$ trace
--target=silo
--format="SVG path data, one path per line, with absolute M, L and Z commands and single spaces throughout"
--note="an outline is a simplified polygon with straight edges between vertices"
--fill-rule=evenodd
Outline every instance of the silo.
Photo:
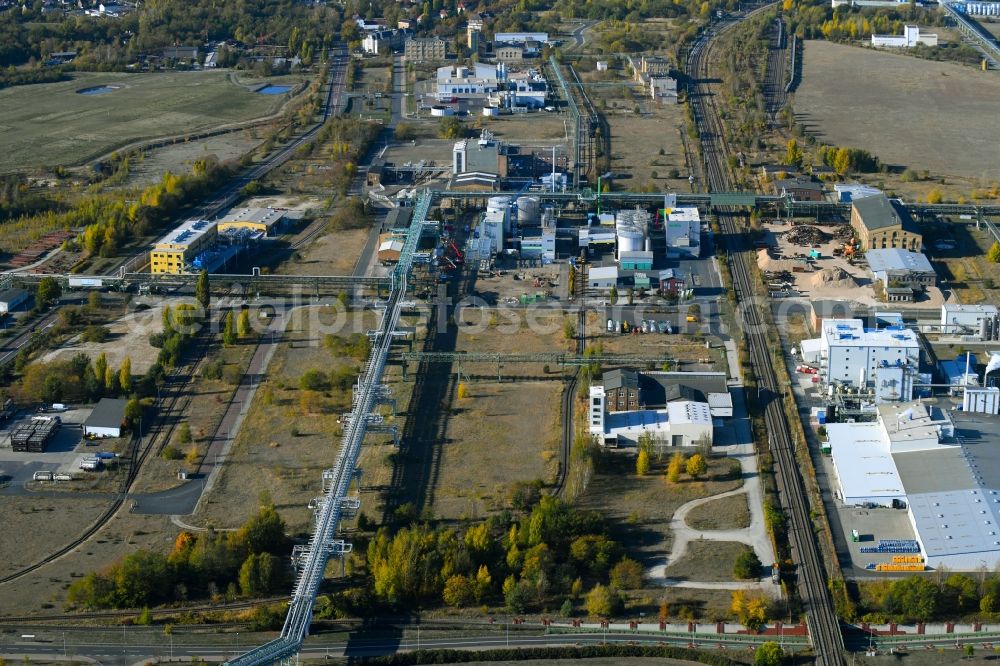
M 535 226 L 539 223 L 540 201 L 538 197 L 523 196 L 518 198 L 516 202 L 518 211 L 518 222 L 520 226 Z
M 645 242 L 645 235 L 642 230 L 636 227 L 628 225 L 620 225 L 617 230 L 617 243 L 618 259 L 620 259 L 623 252 L 636 252 L 644 250 Z

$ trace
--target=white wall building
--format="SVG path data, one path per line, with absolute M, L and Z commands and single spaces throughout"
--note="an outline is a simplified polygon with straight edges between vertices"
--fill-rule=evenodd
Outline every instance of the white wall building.
M 667 218 L 664 226 L 668 256 L 699 256 L 701 246 L 700 241 L 701 227 L 699 210 L 695 207 L 665 208 Z
M 649 81 L 651 98 L 656 101 L 677 102 L 678 96 L 677 79 L 670 77 L 651 77 Z
M 502 32 L 494 34 L 494 42 L 514 44 L 523 44 L 527 42 L 538 42 L 546 45 L 549 41 L 549 37 L 548 33 L 542 32 Z
M 818 356 L 814 356 L 816 347 L 814 342 L 802 345 L 803 359 L 806 363 L 819 364 L 820 374 L 825 384 L 837 383 L 850 387 L 875 389 L 877 401 L 894 400 L 910 401 L 913 397 L 913 379 L 919 369 L 920 347 L 916 334 L 912 330 L 899 327 L 890 327 L 883 329 L 866 329 L 860 319 L 824 319 L 821 324 Z
M 619 278 L 619 270 L 617 266 L 604 266 L 600 267 L 591 267 L 587 273 L 588 285 L 589 288 L 607 291 L 616 286 Z
M 711 444 L 713 436 L 713 422 L 710 408 L 707 403 L 687 400 L 671 402 L 663 410 L 637 410 L 609 413 L 606 408 L 606 396 L 604 386 L 591 385 L 589 397 L 589 431 L 602 445 L 617 446 L 621 444 L 635 445 L 642 436 L 648 435 L 655 441 L 664 442 L 672 446 L 694 446 L 705 441 Z
M 905 25 L 903 36 L 885 35 L 877 35 L 873 34 L 871 37 L 871 43 L 873 47 L 887 48 L 911 48 L 919 44 L 933 47 L 938 45 L 938 35 L 934 33 L 921 33 L 918 26 L 912 25 Z
M 436 95 L 438 100 L 445 101 L 455 98 L 462 99 L 476 99 L 485 97 L 498 91 L 498 80 L 496 66 L 476 63 L 473 68 L 462 66 L 445 66 L 437 69 L 436 86 L 437 90 Z
M 982 341 L 1000 340 L 1000 312 L 996 306 L 987 304 L 973 305 L 944 304 L 941 310 L 941 321 L 942 333 L 967 335 Z
M 504 250 L 505 229 L 508 225 L 509 207 L 504 205 L 494 205 L 492 198 L 480 223 L 479 229 L 480 239 L 488 239 L 490 247 L 488 252 L 493 255 L 500 253 Z

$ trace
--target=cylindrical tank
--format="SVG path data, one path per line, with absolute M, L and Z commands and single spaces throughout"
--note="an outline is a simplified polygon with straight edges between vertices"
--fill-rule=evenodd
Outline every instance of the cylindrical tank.
M 532 226 L 537 225 L 539 221 L 540 205 L 540 200 L 536 197 L 522 196 L 517 199 L 518 215 L 518 221 L 521 226 Z
M 629 227 L 618 229 L 617 240 L 619 259 L 622 252 L 634 252 L 643 251 L 645 244 L 645 236 L 640 230 Z
M 506 196 L 496 196 L 488 198 L 487 209 L 496 210 L 506 208 L 510 202 L 510 197 Z
M 431 115 L 435 117 L 441 117 L 450 116 L 454 115 L 454 109 L 447 106 L 436 105 L 431 107 Z

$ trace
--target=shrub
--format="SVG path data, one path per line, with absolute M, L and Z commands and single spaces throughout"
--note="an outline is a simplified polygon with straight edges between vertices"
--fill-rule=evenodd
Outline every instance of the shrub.
M 107 327 L 95 325 L 91 325 L 86 327 L 83 332 L 81 338 L 85 342 L 101 343 L 106 341 L 110 335 L 110 331 Z
M 299 381 L 299 387 L 301 390 L 324 391 L 329 390 L 329 382 L 327 376 L 323 371 L 316 369 L 312 369 L 303 374 Z
M 611 585 L 619 589 L 627 590 L 641 588 L 643 583 L 643 567 L 636 561 L 626 557 L 619 562 L 611 569 L 610 576 Z
M 744 580 L 755 579 L 759 577 L 760 571 L 762 564 L 752 548 L 746 547 L 742 551 L 737 557 L 734 563 L 733 573 L 736 578 Z

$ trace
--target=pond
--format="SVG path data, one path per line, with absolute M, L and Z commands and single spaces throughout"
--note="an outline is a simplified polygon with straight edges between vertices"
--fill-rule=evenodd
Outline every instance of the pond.
M 104 85 L 100 86 L 97 86 L 85 88 L 75 91 L 79 94 L 86 95 L 98 95 L 112 92 L 118 89 L 121 86 Z
M 290 85 L 266 85 L 255 92 L 266 95 L 279 95 L 287 93 L 291 90 L 292 86 Z

